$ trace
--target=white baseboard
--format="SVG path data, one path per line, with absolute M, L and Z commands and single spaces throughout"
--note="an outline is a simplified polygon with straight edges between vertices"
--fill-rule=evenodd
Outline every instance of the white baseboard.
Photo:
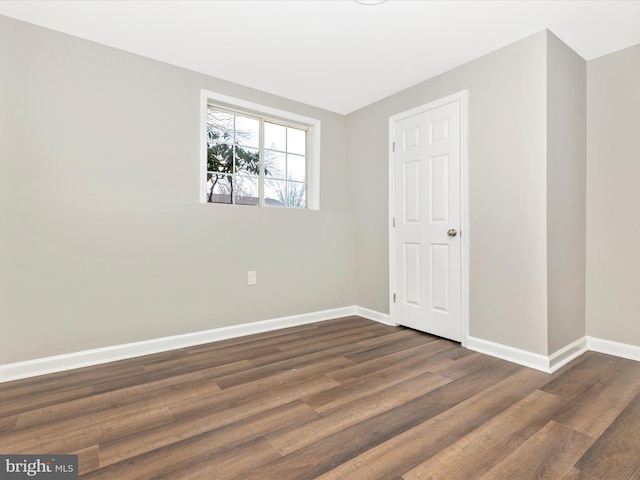
M 397 326 L 397 324 L 391 322 L 389 314 L 385 314 L 369 309 L 363 307 L 355 306 L 355 315 L 374 321 L 385 324 L 391 326 Z
M 359 306 L 345 307 L 224 327 L 208 330 L 82 351 L 8 364 L 0 365 L 0 383 L 126 359 L 233 338 L 355 315 L 390 326 L 396 326 L 390 319 L 389 315 Z M 640 361 L 640 347 L 592 337 L 584 337 L 548 356 L 538 354 L 482 339 L 469 336 L 466 340 L 466 347 L 475 351 L 548 373 L 552 373 L 589 350 L 633 360 Z
M 545 372 L 550 373 L 549 357 L 486 340 L 469 336 L 466 343 L 467 348 L 475 351 L 515 363 L 526 367 L 531 368 Z
M 577 340 L 548 356 L 541 355 L 481 339 L 469 337 L 467 341 L 467 348 L 531 368 L 550 373 L 554 372 L 587 351 L 593 351 L 623 358 L 640 361 L 640 346 L 636 346 L 587 336 Z
M 578 357 L 587 351 L 588 351 L 587 337 L 583 337 L 553 353 L 549 357 L 549 369 L 551 374 L 574 359 Z
M 589 350 L 597 352 L 638 361 L 640 361 L 640 346 L 633 345 L 587 336 L 587 344 Z
M 224 327 L 209 330 L 154 339 L 82 351 L 8 364 L 0 365 L 0 383 L 105 363 L 207 343 L 259 333 L 318 322 L 344 317 L 356 315 L 375 321 L 390 325 L 387 315 L 371 310 L 355 306 L 345 307 L 243 324 Z

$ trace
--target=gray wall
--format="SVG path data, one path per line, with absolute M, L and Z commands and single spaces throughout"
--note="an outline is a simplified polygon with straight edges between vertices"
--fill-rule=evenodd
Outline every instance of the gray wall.
M 587 151 L 587 273 L 586 304 L 587 334 L 594 337 L 640 346 L 640 187 L 640 73 L 640 44 L 590 61 L 587 66 L 588 144 Z
M 547 266 L 549 354 L 554 352 L 585 336 L 585 262 L 586 208 L 586 62 L 553 34 L 548 31 L 547 90 Z
M 351 190 L 350 203 L 355 213 L 357 240 L 357 305 L 388 313 L 388 120 L 390 116 L 464 89 L 469 90 L 470 272 L 470 335 L 541 354 L 547 354 L 546 154 L 546 32 L 541 32 L 350 114 L 347 118 L 349 183 L 357 187 Z
M 0 318 L 3 326 L 0 338 L 0 364 L 260 320 L 353 305 L 355 301 L 355 237 L 353 217 L 347 210 L 345 117 L 0 16 L 0 123 L 2 139 L 0 143 Z M 322 120 L 321 211 L 301 211 L 199 204 L 200 89 L 205 88 Z M 248 269 L 257 270 L 258 286 L 246 287 Z
M 11 121 L 8 110 L 11 98 L 9 87 L 11 81 L 3 68 L 0 72 L 0 326 L 3 332 L 0 339 L 10 330 L 11 318 L 2 316 L 10 299 L 10 289 L 11 282 L 8 272 L 13 271 L 12 260 L 9 248 L 9 225 L 14 224 L 13 195 L 10 194 L 10 186 L 13 185 L 12 164 L 4 159 L 12 158 L 13 143 L 7 134 L 10 130 Z M 0 65 L 8 65 L 9 55 L 10 48 L 3 48 L 4 40 L 0 47 Z M 0 38 L 4 39 L 0 29 Z M 7 45 L 7 47 L 14 47 L 14 45 Z M 4 363 L 0 358 L 0 364 Z

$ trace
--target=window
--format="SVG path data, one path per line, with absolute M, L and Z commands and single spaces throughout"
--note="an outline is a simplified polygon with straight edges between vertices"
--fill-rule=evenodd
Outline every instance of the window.
M 318 209 L 318 168 L 319 121 L 220 95 L 203 91 L 203 130 L 202 179 L 204 184 L 202 201 L 208 203 Z

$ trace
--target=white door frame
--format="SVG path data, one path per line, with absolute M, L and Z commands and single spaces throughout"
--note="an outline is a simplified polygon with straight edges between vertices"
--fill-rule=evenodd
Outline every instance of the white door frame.
M 469 325 L 469 244 L 470 240 L 468 200 L 469 196 L 468 179 L 468 90 L 459 92 L 389 117 L 389 209 L 388 230 L 389 238 L 389 293 L 390 319 L 391 323 L 398 325 L 396 305 L 394 299 L 396 288 L 395 236 L 394 231 L 394 221 L 395 211 L 394 198 L 395 190 L 393 145 L 395 140 L 395 128 L 396 122 L 431 109 L 456 101 L 460 101 L 461 125 L 461 216 L 460 234 L 461 248 L 461 335 L 461 344 L 466 347 Z

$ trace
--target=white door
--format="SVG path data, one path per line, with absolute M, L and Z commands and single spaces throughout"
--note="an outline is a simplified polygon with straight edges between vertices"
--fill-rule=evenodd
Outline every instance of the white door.
M 461 175 L 462 143 L 462 99 L 458 98 L 432 107 L 425 106 L 423 110 L 407 112 L 407 116 L 397 115 L 391 124 L 394 146 L 392 157 L 392 202 L 393 207 L 392 248 L 392 301 L 392 320 L 399 324 L 457 341 L 462 341 L 462 234 L 462 180 Z

